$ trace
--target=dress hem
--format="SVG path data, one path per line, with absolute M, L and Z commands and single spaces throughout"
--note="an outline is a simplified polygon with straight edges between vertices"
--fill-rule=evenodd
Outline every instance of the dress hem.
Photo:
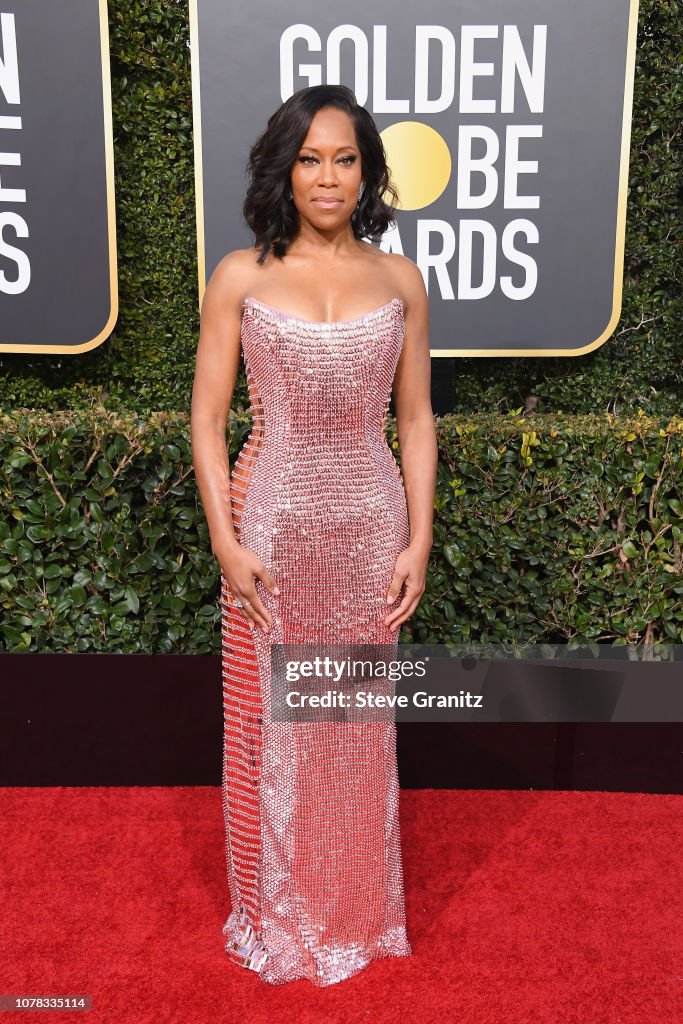
M 267 963 L 270 968 L 269 956 L 262 939 L 247 920 L 245 908 L 238 912 L 231 912 L 222 930 L 226 938 L 224 949 L 231 963 L 256 973 L 264 984 L 279 985 L 305 979 L 318 988 L 326 987 L 348 979 L 365 969 L 372 961 L 396 957 L 410 957 L 413 952 L 407 937 L 405 927 L 391 930 L 390 937 L 386 934 L 375 941 L 359 960 L 357 951 L 354 961 L 345 968 L 335 963 L 333 978 L 329 969 L 314 973 L 308 971 L 272 978 L 263 975 Z

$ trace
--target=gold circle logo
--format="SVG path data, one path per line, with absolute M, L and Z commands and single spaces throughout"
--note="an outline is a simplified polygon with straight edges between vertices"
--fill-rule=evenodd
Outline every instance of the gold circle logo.
M 446 188 L 451 174 L 451 156 L 447 144 L 438 132 L 429 125 L 414 121 L 402 121 L 389 126 L 380 133 L 386 153 L 392 180 L 399 194 L 398 210 L 419 210 L 436 201 Z

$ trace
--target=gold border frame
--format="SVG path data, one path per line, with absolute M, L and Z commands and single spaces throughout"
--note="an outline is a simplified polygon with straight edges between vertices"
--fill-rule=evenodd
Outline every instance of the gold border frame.
M 113 136 L 107 0 L 98 0 L 99 12 L 103 100 L 106 190 L 109 264 L 110 310 L 105 326 L 95 337 L 86 342 L 70 346 L 37 344 L 33 345 L 21 344 L 0 344 L 0 352 L 29 353 L 76 354 L 91 350 L 103 343 L 111 333 L 118 317 L 118 290 L 114 176 Z
M 612 311 L 608 324 L 596 340 L 580 348 L 562 348 L 544 349 L 536 348 L 494 349 L 429 349 L 432 357 L 486 357 L 506 356 L 512 358 L 523 356 L 579 356 L 594 350 L 603 344 L 613 332 L 620 318 L 623 292 L 623 272 L 629 162 L 639 0 L 630 0 L 625 69 L 624 95 L 617 207 Z M 200 311 L 206 284 L 204 226 L 200 80 L 197 0 L 189 0 L 192 85 L 193 136 L 194 142 L 199 305 Z
M 198 287 L 198 307 L 200 311 L 206 286 L 204 222 L 202 132 L 200 82 L 199 37 L 197 0 L 189 0 L 189 14 L 192 106 L 195 190 L 196 232 Z

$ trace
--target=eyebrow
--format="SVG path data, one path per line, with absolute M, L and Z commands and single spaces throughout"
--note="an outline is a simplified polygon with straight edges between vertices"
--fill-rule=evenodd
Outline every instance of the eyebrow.
M 345 149 L 352 149 L 356 150 L 356 147 L 350 144 L 349 145 L 345 145 L 338 148 L 335 152 L 340 152 Z M 300 149 L 307 149 L 318 154 L 319 150 L 314 147 L 304 145 Z

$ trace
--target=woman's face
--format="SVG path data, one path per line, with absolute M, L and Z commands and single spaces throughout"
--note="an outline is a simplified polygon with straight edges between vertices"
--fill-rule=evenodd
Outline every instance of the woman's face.
M 291 172 L 291 186 L 293 201 L 300 215 L 320 230 L 332 230 L 348 222 L 357 204 L 362 179 L 361 158 L 356 141 L 353 122 L 348 114 L 336 108 L 326 108 L 316 112 Z

